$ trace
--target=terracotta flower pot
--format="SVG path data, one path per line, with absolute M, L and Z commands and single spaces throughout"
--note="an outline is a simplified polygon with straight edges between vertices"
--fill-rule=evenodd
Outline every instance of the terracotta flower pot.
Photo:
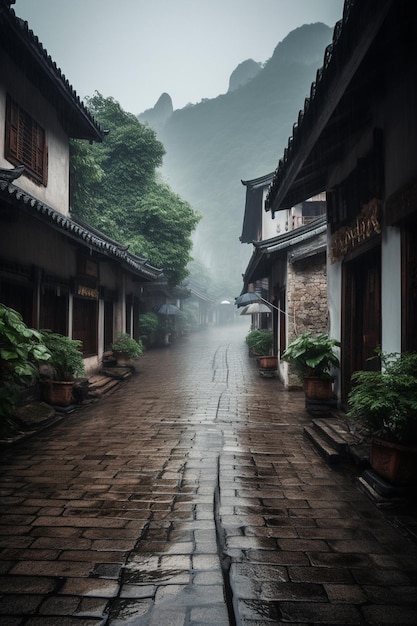
M 375 472 L 392 484 L 398 486 L 415 484 L 417 477 L 417 447 L 397 444 L 378 439 L 373 439 L 371 443 L 370 456 L 370 463 Z
M 332 379 L 316 377 L 304 377 L 304 388 L 305 394 L 308 399 L 315 400 L 330 400 L 334 397 L 332 385 Z
M 45 401 L 49 404 L 57 406 L 66 406 L 70 405 L 73 399 L 73 391 L 74 381 L 59 381 L 49 380 L 44 382 L 44 393 Z
M 269 369 L 276 370 L 278 366 L 278 360 L 277 356 L 259 356 L 257 360 L 258 360 L 259 367 L 262 369 Z
M 116 359 L 117 363 L 117 365 L 121 366 L 125 366 L 130 359 L 129 354 L 127 351 L 117 351 L 113 350 L 113 355 Z

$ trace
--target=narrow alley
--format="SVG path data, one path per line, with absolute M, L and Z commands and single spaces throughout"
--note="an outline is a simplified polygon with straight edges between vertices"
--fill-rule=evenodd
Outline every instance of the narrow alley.
M 417 549 L 408 537 L 386 520 L 383 513 L 359 490 L 351 471 L 328 466 L 303 435 L 303 426 L 311 420 L 305 410 L 303 392 L 285 392 L 276 379 L 261 378 L 244 342 L 247 325 L 212 328 L 166 348 L 151 350 L 137 360 L 137 372 L 111 395 L 66 417 L 63 421 L 16 445 L 1 451 L 0 581 L 0 625 L 5 626 L 257 626 L 269 624 L 417 624 Z

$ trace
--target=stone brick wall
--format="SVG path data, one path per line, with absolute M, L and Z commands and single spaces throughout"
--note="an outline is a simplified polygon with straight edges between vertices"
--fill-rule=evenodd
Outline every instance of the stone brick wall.
M 293 264 L 288 263 L 287 288 L 287 300 L 288 320 L 287 325 L 288 343 L 304 332 L 309 331 L 315 333 L 328 332 L 328 310 L 326 265 L 325 256 L 321 254 Z M 300 386 L 300 381 L 290 366 L 288 372 L 288 387 L 294 387 Z

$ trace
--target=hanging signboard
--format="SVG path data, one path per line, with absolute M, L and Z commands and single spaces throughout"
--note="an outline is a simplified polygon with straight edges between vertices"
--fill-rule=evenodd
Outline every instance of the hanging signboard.
M 331 239 L 331 261 L 334 262 L 338 261 L 345 256 L 348 252 L 369 239 L 373 236 L 381 233 L 380 216 L 380 201 L 376 199 L 372 199 L 369 203 L 363 206 L 360 213 L 351 225 L 342 227 L 335 232 Z

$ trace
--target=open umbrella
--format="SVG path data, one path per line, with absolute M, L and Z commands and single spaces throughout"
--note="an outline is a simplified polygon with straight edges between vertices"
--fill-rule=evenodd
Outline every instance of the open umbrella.
M 248 292 L 246 293 L 241 295 L 235 298 L 235 303 L 238 308 L 241 307 L 257 302 L 261 302 L 262 300 L 258 294 L 254 292 Z
M 241 315 L 250 315 L 260 313 L 271 313 L 271 308 L 265 304 L 261 302 L 256 302 L 246 305 L 242 311 Z M 245 311 L 245 313 L 242 312 Z
M 247 305 L 258 303 L 259 304 L 264 303 L 273 309 L 276 310 L 285 315 L 287 315 L 287 313 L 261 296 L 255 292 L 248 292 L 235 298 L 235 304 L 238 308 L 243 307 Z M 255 312 L 263 312 L 261 311 L 252 311 Z
M 176 333 L 176 318 L 183 315 L 183 312 L 176 306 L 170 303 L 164 303 L 159 306 L 155 306 L 153 309 L 155 313 L 162 316 L 165 321 L 165 328 L 164 345 L 169 345 L 169 340 L 170 326 L 173 326 L 170 331 Z M 169 318 L 173 319 L 172 320 L 172 324 L 170 324 Z

